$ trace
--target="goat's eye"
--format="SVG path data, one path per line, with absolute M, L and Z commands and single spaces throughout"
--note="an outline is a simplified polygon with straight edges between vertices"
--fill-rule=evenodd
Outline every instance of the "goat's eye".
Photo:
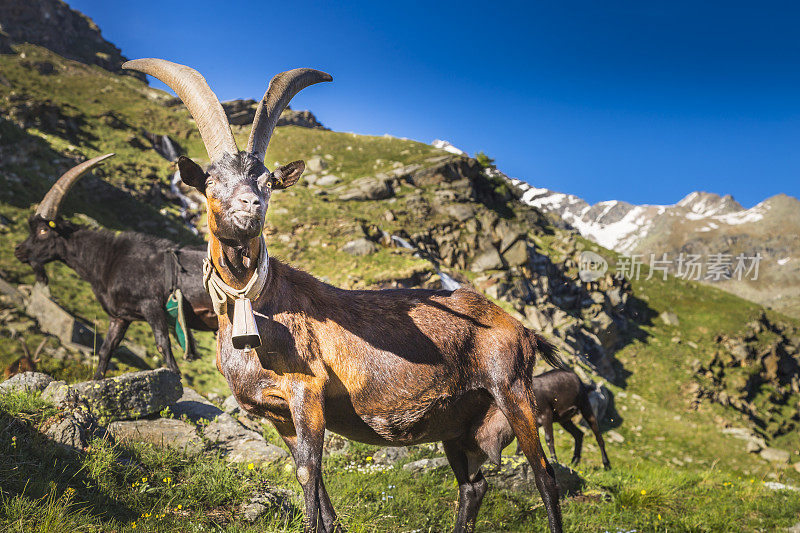
M 40 227 L 37 232 L 38 236 L 42 237 L 48 234 L 50 230 L 46 227 Z

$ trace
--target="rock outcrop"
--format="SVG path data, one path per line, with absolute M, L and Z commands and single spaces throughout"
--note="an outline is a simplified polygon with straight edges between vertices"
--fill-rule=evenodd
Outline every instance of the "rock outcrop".
M 69 7 L 66 2 L 59 0 L 4 0 L 0 5 L 0 29 L 7 39 L 5 49 L 9 49 L 11 43 L 30 43 L 44 47 L 66 58 L 92 65 L 96 65 L 110 71 L 145 79 L 144 74 L 121 70 L 121 65 L 126 59 L 117 47 L 103 38 L 99 28 L 89 17 Z

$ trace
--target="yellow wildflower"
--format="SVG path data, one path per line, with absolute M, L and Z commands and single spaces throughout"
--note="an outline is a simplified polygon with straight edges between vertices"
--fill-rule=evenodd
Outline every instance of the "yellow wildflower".
M 182 509 L 182 505 L 180 504 L 178 504 L 176 508 L 177 509 L 179 510 Z
M 145 483 L 149 480 L 148 479 L 147 477 L 143 477 L 142 480 L 143 483 Z
M 642 489 L 641 491 L 641 495 L 646 495 L 646 490 Z

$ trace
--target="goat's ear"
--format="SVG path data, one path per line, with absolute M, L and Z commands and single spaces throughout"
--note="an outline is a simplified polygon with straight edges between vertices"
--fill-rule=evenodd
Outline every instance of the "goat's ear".
M 207 174 L 199 165 L 184 155 L 178 159 L 178 166 L 180 173 L 181 180 L 187 185 L 195 188 L 202 193 L 204 193 Z
M 305 169 L 305 163 L 301 159 L 280 167 L 272 172 L 270 176 L 273 189 L 285 189 L 297 183 Z

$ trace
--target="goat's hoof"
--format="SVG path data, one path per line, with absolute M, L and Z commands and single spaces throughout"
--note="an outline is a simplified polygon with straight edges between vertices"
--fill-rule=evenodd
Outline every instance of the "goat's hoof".
M 573 457 L 571 461 L 571 465 L 573 466 L 577 466 L 580 462 L 580 457 Z
M 611 467 L 610 463 L 604 463 L 603 466 L 605 470 L 610 470 L 611 468 Z

